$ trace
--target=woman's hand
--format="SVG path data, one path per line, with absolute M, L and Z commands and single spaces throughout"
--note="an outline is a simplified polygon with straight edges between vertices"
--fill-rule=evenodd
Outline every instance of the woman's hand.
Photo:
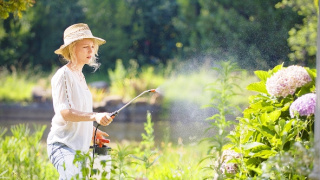
M 95 119 L 97 123 L 103 126 L 107 126 L 108 125 L 113 121 L 113 118 L 109 116 L 109 113 L 96 113 L 95 115 Z
M 98 143 L 99 147 L 103 147 L 101 146 L 105 143 L 109 143 L 111 141 L 108 139 L 104 139 L 104 135 L 105 137 L 109 136 L 107 133 L 98 129 L 97 128 L 96 137 L 96 141 L 95 141 L 97 145 Z M 97 127 L 93 127 L 93 133 L 92 140 L 94 140 L 94 135 L 96 128 Z
M 109 135 L 105 132 L 98 129 L 97 130 L 96 137 L 97 139 L 101 139 L 105 137 L 104 136 L 108 137 Z M 95 126 L 94 129 L 95 131 Z

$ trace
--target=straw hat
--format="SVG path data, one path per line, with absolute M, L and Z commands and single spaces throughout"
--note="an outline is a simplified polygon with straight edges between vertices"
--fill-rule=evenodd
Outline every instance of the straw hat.
M 62 54 L 63 49 L 65 48 L 73 42 L 79 40 L 87 38 L 94 39 L 95 39 L 99 46 L 105 43 L 106 41 L 103 39 L 93 36 L 87 24 L 81 23 L 78 24 L 75 24 L 68 27 L 64 32 L 64 36 L 63 41 L 64 39 L 64 44 L 58 49 L 55 51 L 53 51 L 57 54 Z

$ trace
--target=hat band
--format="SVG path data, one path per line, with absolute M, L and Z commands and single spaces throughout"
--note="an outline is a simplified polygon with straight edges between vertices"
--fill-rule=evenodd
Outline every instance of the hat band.
M 83 31 L 77 32 L 69 34 L 64 38 L 64 45 L 68 45 L 77 40 L 85 38 L 93 38 L 93 36 L 90 30 L 85 30 Z

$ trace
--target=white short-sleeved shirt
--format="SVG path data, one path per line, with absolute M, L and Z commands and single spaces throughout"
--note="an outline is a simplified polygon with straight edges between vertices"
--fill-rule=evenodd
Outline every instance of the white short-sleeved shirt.
M 60 111 L 66 109 L 73 109 L 84 112 L 93 112 L 92 103 L 92 96 L 88 88 L 81 85 L 79 78 L 65 65 L 59 69 L 51 79 L 52 92 L 53 106 L 55 114 L 52 119 L 51 128 L 47 139 L 47 143 L 50 144 L 57 142 L 62 143 L 75 150 L 80 150 L 83 152 L 87 152 L 89 148 L 92 137 L 93 131 L 93 122 L 91 121 L 73 122 L 69 121 L 65 121 L 61 115 Z

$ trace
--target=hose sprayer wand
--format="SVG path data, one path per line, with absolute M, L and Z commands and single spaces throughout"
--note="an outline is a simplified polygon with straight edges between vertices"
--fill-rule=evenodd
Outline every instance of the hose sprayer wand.
M 156 89 L 149 89 L 151 90 L 147 90 L 143 92 L 131 100 L 119 109 L 118 110 L 111 113 L 110 112 L 110 117 L 113 118 L 117 115 L 118 115 L 118 113 L 129 105 L 135 100 L 144 94 L 148 92 L 156 92 Z M 94 157 L 96 145 L 96 135 L 98 128 L 101 125 L 99 124 L 98 124 L 95 130 L 94 136 L 93 149 L 93 163 L 94 161 Z
M 110 115 L 110 117 L 114 118 L 119 112 L 129 105 L 135 100 L 144 94 L 148 92 L 156 92 L 156 89 L 149 89 L 151 90 L 147 90 L 143 92 L 134 98 L 126 104 L 116 111 L 112 112 Z

